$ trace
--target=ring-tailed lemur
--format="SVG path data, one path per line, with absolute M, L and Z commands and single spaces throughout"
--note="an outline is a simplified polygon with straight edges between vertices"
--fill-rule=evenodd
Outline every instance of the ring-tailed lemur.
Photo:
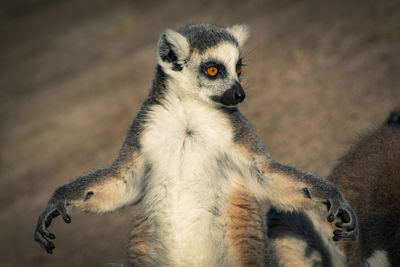
M 331 242 L 329 236 L 332 229 L 314 210 L 289 212 L 272 210 L 268 213 L 268 220 L 267 224 L 269 240 L 269 252 L 276 264 L 280 266 L 349 266 L 363 266 L 374 267 L 397 266 L 400 262 L 400 109 L 391 113 L 385 124 L 362 136 L 340 160 L 327 179 L 338 186 L 358 215 L 360 232 L 358 241 L 341 245 Z
M 357 220 L 353 211 L 336 187 L 311 174 L 277 162 L 268 153 L 248 121 L 238 110 L 237 105 L 245 99 L 245 93 L 240 83 L 240 77 L 243 65 L 239 50 L 249 36 L 246 26 L 238 25 L 225 29 L 206 24 L 189 24 L 176 31 L 167 30 L 163 33 L 158 44 L 157 54 L 158 64 L 151 91 L 133 123 L 123 144 L 118 157 L 109 167 L 98 169 L 57 188 L 39 217 L 34 237 L 50 254 L 56 246 L 49 240 L 56 237 L 47 230 L 54 217 L 61 215 L 66 223 L 72 221 L 66 210 L 72 208 L 89 212 L 102 213 L 113 211 L 127 205 L 138 205 L 141 212 L 133 215 L 134 221 L 129 244 L 129 261 L 132 266 L 234 266 L 253 264 L 264 265 L 266 260 L 264 215 L 260 211 L 260 204 L 269 203 L 282 210 L 306 210 L 329 205 L 328 220 L 332 221 L 339 216 L 342 220 L 334 240 L 355 240 L 357 233 Z

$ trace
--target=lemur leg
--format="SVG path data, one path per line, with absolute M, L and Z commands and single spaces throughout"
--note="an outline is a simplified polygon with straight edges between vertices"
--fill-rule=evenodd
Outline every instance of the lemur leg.
M 247 182 L 250 189 L 259 200 L 269 200 L 277 209 L 290 211 L 297 210 L 305 210 L 319 209 L 321 205 L 327 206 L 328 214 L 327 218 L 329 222 L 334 222 L 337 217 L 341 221 L 335 223 L 336 227 L 343 228 L 334 231 L 333 241 L 346 240 L 355 240 L 358 234 L 358 225 L 355 213 L 337 188 L 326 181 L 310 173 L 302 171 L 293 167 L 285 165 L 264 157 L 260 157 L 254 160 L 254 165 L 251 170 L 251 178 Z
M 86 175 L 80 177 L 58 188 L 53 194 L 44 210 L 40 214 L 34 234 L 34 237 L 50 254 L 55 247 L 53 242 L 48 239 L 54 239 L 55 235 L 48 231 L 53 218 L 61 215 L 66 223 L 70 223 L 71 221 L 68 211 L 72 209 L 80 211 L 90 212 L 99 214 L 113 211 L 130 204 L 140 199 L 143 186 L 143 175 L 145 171 L 144 164 L 140 158 L 137 158 L 125 164 L 114 164 L 107 168 L 98 169 Z

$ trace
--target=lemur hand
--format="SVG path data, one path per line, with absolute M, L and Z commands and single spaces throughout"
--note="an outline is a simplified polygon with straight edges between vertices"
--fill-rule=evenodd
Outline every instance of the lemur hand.
M 354 211 L 344 199 L 341 195 L 340 197 L 333 199 L 328 199 L 329 214 L 327 218 L 328 222 L 332 222 L 336 219 L 334 218 L 338 218 L 342 221 L 335 223 L 336 226 L 344 230 L 335 230 L 333 238 L 334 241 L 352 241 L 357 239 L 358 233 L 358 224 L 356 215 Z
M 48 253 L 52 253 L 55 248 L 54 242 L 48 241 L 55 239 L 55 235 L 48 231 L 47 227 L 48 228 L 52 222 L 53 218 L 57 217 L 57 216 L 61 215 L 65 223 L 71 223 L 71 219 L 66 210 L 66 201 L 63 199 L 58 199 L 53 196 L 49 201 L 46 207 L 39 216 L 36 228 L 34 234 L 34 239 L 38 242 L 45 248 Z

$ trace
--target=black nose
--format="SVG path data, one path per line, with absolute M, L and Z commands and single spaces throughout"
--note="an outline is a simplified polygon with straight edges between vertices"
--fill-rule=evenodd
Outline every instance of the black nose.
M 243 92 L 244 93 L 238 92 L 234 92 L 234 96 L 238 103 L 242 102 L 243 101 L 245 97 L 245 93 Z
M 240 83 L 236 82 L 229 90 L 225 91 L 223 95 L 221 100 L 222 104 L 227 105 L 235 105 L 242 102 L 245 98 L 245 93 Z

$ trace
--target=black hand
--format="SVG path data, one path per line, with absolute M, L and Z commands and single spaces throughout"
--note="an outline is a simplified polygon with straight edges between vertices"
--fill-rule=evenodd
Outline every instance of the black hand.
M 63 217 L 64 222 L 69 223 L 72 221 L 66 210 L 65 201 L 51 199 L 46 207 L 39 216 L 36 228 L 34 234 L 34 240 L 38 242 L 45 248 L 48 253 L 52 253 L 55 248 L 54 242 L 48 241 L 55 239 L 55 235 L 48 231 L 47 227 L 48 228 L 52 222 L 53 218 L 54 218 L 60 215 Z
M 358 224 L 356 215 L 353 209 L 349 206 L 345 200 L 341 199 L 337 200 L 330 200 L 330 206 L 328 218 L 327 218 L 329 222 L 334 222 L 335 218 L 339 218 L 342 222 L 338 222 L 334 225 L 344 230 L 335 230 L 333 240 L 336 241 L 352 241 L 357 239 L 358 233 Z

